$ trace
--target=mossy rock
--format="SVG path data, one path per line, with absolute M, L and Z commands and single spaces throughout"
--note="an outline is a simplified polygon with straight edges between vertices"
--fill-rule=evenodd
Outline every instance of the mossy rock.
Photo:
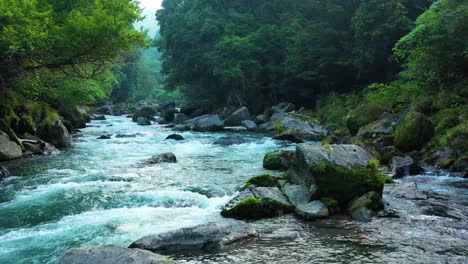
M 466 121 L 461 124 L 449 130 L 447 134 L 447 143 L 451 148 L 452 149 L 456 151 L 458 155 L 466 155 L 468 152 L 468 121 Z
M 370 164 L 366 166 L 357 165 L 350 168 L 332 164 L 330 162 L 324 161 L 311 170 L 315 179 L 317 187 L 317 191 L 314 193 L 314 197 L 318 199 L 322 197 L 333 197 L 341 205 L 345 205 L 354 198 L 359 197 L 368 192 L 373 191 L 381 195 L 383 191 L 384 183 L 380 173 L 376 168 L 374 164 Z
M 422 114 L 417 112 L 412 112 L 407 115 L 404 118 L 396 128 L 394 141 L 396 146 L 400 149 L 404 151 L 420 150 L 425 144 L 431 140 L 435 133 L 434 126 L 428 118 Z
M 335 199 L 331 197 L 322 197 L 320 200 L 328 207 L 330 208 L 338 206 L 338 201 Z
M 291 210 L 283 204 L 277 202 L 273 200 L 265 199 L 260 199 L 253 197 L 249 197 L 239 202 L 233 209 L 229 210 L 223 210 L 221 213 L 222 216 L 243 219 L 258 219 L 265 218 L 274 217 L 282 215 L 286 211 Z
M 263 166 L 265 169 L 274 170 L 284 170 L 288 169 L 291 163 L 294 160 L 295 154 L 293 151 L 278 150 L 274 150 L 269 152 L 265 154 L 263 161 Z
M 346 125 L 351 134 L 355 135 L 359 130 L 359 128 L 371 122 L 376 120 L 385 112 L 385 108 L 378 105 L 372 104 L 363 104 L 354 109 L 349 115 L 346 120 Z
M 175 117 L 176 112 L 177 113 L 176 109 L 171 107 L 172 108 L 169 108 L 163 111 L 162 116 L 161 114 L 162 118 L 163 118 L 168 122 L 173 122 Z
M 155 116 L 156 112 L 152 107 L 145 106 L 139 110 L 137 110 L 133 113 L 133 117 L 132 118 L 133 122 L 137 122 L 137 121 L 139 117 L 143 117 L 149 120 L 155 121 L 154 114 Z
M 252 186 L 263 187 L 274 187 L 278 186 L 278 181 L 283 179 L 283 178 L 270 175 L 271 174 L 261 174 L 263 175 L 259 175 L 255 176 L 248 180 L 245 186 L 245 188 L 248 188 Z
M 378 192 L 371 191 L 351 201 L 348 207 L 348 211 L 350 215 L 353 219 L 368 222 L 372 216 L 377 211 L 384 209 L 384 204 L 382 200 L 381 194 L 377 193 Z

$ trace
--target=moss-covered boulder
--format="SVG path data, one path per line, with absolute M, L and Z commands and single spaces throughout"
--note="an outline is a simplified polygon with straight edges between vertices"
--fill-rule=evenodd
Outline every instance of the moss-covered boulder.
M 287 170 L 291 165 L 293 161 L 294 163 L 295 154 L 293 151 L 277 150 L 273 151 L 271 151 L 265 154 L 263 161 L 263 166 L 265 169 L 274 170 Z
M 248 180 L 245 186 L 247 188 L 252 187 L 250 186 L 263 187 L 276 187 L 279 185 L 279 181 L 283 179 L 283 178 L 275 176 L 273 176 L 269 174 L 261 174 L 263 175 L 258 175 L 253 177 Z
M 372 191 L 365 194 L 360 197 L 355 199 L 349 203 L 348 212 L 353 219 L 359 221 L 366 222 L 370 221 L 372 217 L 376 214 L 376 212 L 384 209 L 384 204 L 380 194 L 376 192 Z
M 356 108 L 352 111 L 351 111 L 346 120 L 346 125 L 351 134 L 355 135 L 359 130 L 359 128 L 372 122 L 380 118 L 383 113 L 386 112 L 384 108 L 378 105 L 372 104 L 362 104 Z
M 314 176 L 315 182 L 317 189 L 312 198 L 333 197 L 341 205 L 346 205 L 351 200 L 361 196 L 368 192 L 373 191 L 381 195 L 383 194 L 384 181 L 381 174 L 375 166 L 370 164 L 365 166 L 360 165 L 356 165 L 350 168 L 324 161 L 315 167 L 312 172 Z
M 222 208 L 221 215 L 225 217 L 239 219 L 257 219 L 273 217 L 292 212 L 292 206 L 278 187 L 251 187 L 244 190 L 230 201 Z
M 395 135 L 394 140 L 396 146 L 403 151 L 407 151 L 418 150 L 422 148 L 435 134 L 435 130 L 433 125 L 427 117 L 420 113 L 415 112 L 411 112 L 403 118 L 403 119 L 397 127 L 395 131 Z
M 44 108 L 45 112 L 45 117 L 42 121 L 38 128 L 38 135 L 44 140 L 51 143 L 57 147 L 68 147 L 71 143 L 71 138 L 69 133 L 67 129 L 60 119 L 57 113 L 46 107 Z
M 154 114 L 155 116 L 156 112 L 153 107 L 145 106 L 140 109 L 135 111 L 133 114 L 132 118 L 133 122 L 137 122 L 139 117 L 142 117 L 152 121 L 155 121 Z

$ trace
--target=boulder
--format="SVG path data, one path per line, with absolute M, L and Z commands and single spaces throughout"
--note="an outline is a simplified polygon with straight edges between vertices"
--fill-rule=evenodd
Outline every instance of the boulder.
M 111 106 L 109 105 L 106 105 L 96 108 L 94 112 L 97 114 L 104 115 L 112 115 L 112 113 L 113 111 Z
M 201 225 L 189 228 L 185 228 L 160 234 L 151 235 L 140 239 L 131 244 L 129 248 L 137 248 L 160 253 L 185 253 L 188 251 L 219 251 L 236 245 L 236 244 L 256 239 L 259 235 L 257 231 L 250 225 L 240 221 L 230 220 L 226 220 L 218 223 L 210 223 L 205 225 Z
M 226 146 L 242 144 L 249 142 L 247 140 L 241 137 L 231 137 L 227 136 L 229 137 L 222 137 L 216 140 L 213 144 L 217 145 Z
M 266 122 L 268 123 L 264 123 L 258 126 L 257 130 L 260 131 L 270 132 L 275 130 L 274 122 Z
M 384 113 L 379 119 L 369 124 L 363 126 L 359 128 L 357 135 L 358 137 L 363 138 L 369 139 L 392 134 L 394 132 L 395 128 L 400 122 L 408 113 L 408 111 L 404 111 L 394 115 L 388 113 Z
M 79 249 L 73 249 L 67 252 L 58 262 L 60 264 L 175 264 L 175 262 L 170 260 L 165 257 L 145 250 L 125 248 L 113 245 L 106 245 Z
M 165 120 L 168 122 L 173 122 L 175 118 L 175 113 L 176 115 L 177 111 L 174 107 L 169 107 L 162 111 L 161 116 Z
M 392 177 L 395 178 L 401 178 L 407 176 L 418 175 L 424 172 L 424 169 L 419 166 L 411 157 L 406 156 L 404 157 L 395 157 L 393 158 L 391 163 L 392 173 Z
M 147 126 L 151 125 L 151 121 L 146 118 L 142 117 L 138 117 L 137 120 L 137 124 L 141 126 Z
M 223 130 L 224 126 L 224 124 L 219 117 L 220 116 L 214 115 L 205 115 L 190 120 L 185 123 L 187 123 L 191 126 L 192 130 L 200 132 L 212 132 L 219 131 Z
M 278 187 L 251 187 L 246 189 L 245 189 L 232 199 L 222 208 L 221 215 L 225 217 L 240 219 L 258 219 L 272 217 L 282 215 L 282 214 L 291 212 L 292 206 Z
M 144 163 L 147 165 L 151 165 L 163 163 L 176 163 L 177 161 L 176 156 L 172 153 L 165 153 L 157 155 L 151 157 L 151 158 Z
M 232 127 L 224 127 L 225 132 L 226 131 L 235 132 L 246 132 L 247 130 L 248 129 L 242 126 L 234 126 Z
M 330 145 L 326 147 L 319 144 L 299 144 L 296 148 L 297 167 L 295 167 L 296 173 L 291 173 L 289 179 L 292 183 L 304 185 L 308 188 L 314 187 L 315 191 L 312 198 L 319 199 L 325 197 L 333 198 L 343 205 L 355 198 L 361 196 L 367 192 L 374 191 L 381 194 L 383 190 L 384 181 L 378 169 L 370 164 L 372 157 L 366 150 L 356 145 Z
M 168 136 L 167 136 L 165 140 L 171 140 L 180 141 L 184 140 L 184 137 L 178 134 L 172 134 Z
M 197 117 L 202 115 L 211 114 L 213 109 L 213 104 L 209 101 L 205 100 L 203 101 L 193 102 L 189 102 L 182 105 L 180 109 L 180 113 L 182 113 L 192 118 Z
M 274 150 L 276 151 L 271 151 L 265 154 L 263 161 L 263 166 L 265 169 L 274 170 L 287 170 L 291 165 L 294 161 L 295 157 L 295 153 L 292 151 L 278 150 Z
M 286 114 L 283 112 L 277 112 L 279 113 L 274 113 L 270 118 L 270 122 L 276 123 L 275 122 L 282 119 L 286 117 Z
M 68 147 L 71 143 L 71 138 L 67 129 L 64 125 L 61 120 L 58 120 L 50 122 L 43 122 L 39 127 L 38 131 L 38 135 L 44 140 L 52 144 L 57 147 Z
M 369 222 L 373 216 L 377 215 L 377 212 L 384 209 L 384 204 L 382 200 L 381 195 L 372 191 L 365 194 L 358 198 L 356 198 L 349 203 L 348 208 L 348 212 L 351 217 L 355 220 L 363 222 Z
M 329 212 L 328 207 L 322 202 L 317 200 L 309 203 L 301 204 L 297 206 L 295 211 L 297 215 L 301 218 L 305 220 L 315 220 L 320 218 L 324 218 L 329 216 Z
M 7 161 L 19 158 L 22 156 L 22 150 L 20 146 L 16 143 L 12 141 L 8 135 L 2 131 L 0 131 L 0 162 L 5 161 Z
M 154 116 L 156 113 L 156 112 L 153 107 L 145 106 L 140 109 L 135 111 L 133 114 L 132 118 L 133 122 L 137 122 L 139 117 L 142 117 L 147 119 L 151 121 L 153 121 L 155 120 Z
M 290 202 L 290 203 L 296 207 L 302 204 L 307 204 L 309 203 L 311 198 L 311 194 L 309 188 L 305 187 L 304 185 L 294 184 L 287 183 L 284 187 L 283 190 L 285 194 Z
M 243 120 L 241 123 L 241 125 L 247 129 L 247 130 L 252 131 L 256 130 L 257 128 L 257 126 L 255 122 L 251 120 Z
M 317 125 L 311 126 L 308 122 L 302 121 L 295 118 L 288 117 L 277 121 L 275 125 L 275 132 L 276 136 L 275 139 L 286 140 L 292 139 L 293 142 L 301 143 L 301 141 L 310 140 L 318 141 L 322 140 L 327 137 L 329 133 L 326 129 L 322 127 Z
M 420 113 L 412 112 L 405 116 L 398 126 L 396 127 L 394 141 L 396 146 L 403 151 L 407 151 L 418 150 L 422 148 L 425 144 L 431 140 L 435 133 L 435 129 L 432 123 L 427 117 Z
M 10 174 L 7 168 L 3 166 L 0 166 L 0 179 L 8 177 Z
M 249 110 L 245 107 L 241 107 L 224 120 L 224 124 L 228 126 L 240 126 L 242 121 L 245 120 L 249 120 L 251 117 Z
M 359 106 L 352 111 L 350 113 L 346 119 L 346 126 L 353 136 L 358 132 L 359 128 L 372 122 L 380 118 L 383 113 L 386 112 L 384 108 L 378 105 L 372 104 L 364 104 Z
M 279 177 L 273 176 L 269 174 L 263 174 L 252 177 L 248 180 L 244 188 L 248 188 L 252 186 L 259 187 L 279 187 L 280 183 L 283 179 Z
M 174 121 L 172 121 L 176 124 L 181 124 L 189 120 L 191 118 L 186 115 L 182 113 L 176 113 L 174 116 Z
M 91 120 L 102 121 L 103 121 L 107 120 L 105 116 L 103 115 L 92 115 L 91 118 Z
M 57 153 L 59 152 L 56 147 L 49 143 L 40 140 L 36 140 L 20 139 L 21 143 L 23 146 L 25 150 L 24 155 L 48 155 L 52 154 Z
M 221 119 L 225 119 L 232 115 L 235 112 L 239 109 L 239 106 L 227 106 L 222 109 L 223 110 L 217 111 L 217 112 Z
M 156 106 L 157 107 L 152 107 L 159 112 L 163 112 L 168 109 L 174 109 L 176 106 L 175 102 L 171 101 L 173 102 L 166 102 Z
M 257 124 L 262 124 L 267 122 L 267 117 L 265 115 L 261 114 L 261 115 L 256 116 L 255 120 Z

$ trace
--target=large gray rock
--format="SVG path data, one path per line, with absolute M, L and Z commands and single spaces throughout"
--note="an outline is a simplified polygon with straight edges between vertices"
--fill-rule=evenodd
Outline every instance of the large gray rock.
M 137 120 L 137 124 L 141 126 L 147 126 L 151 125 L 151 121 L 144 117 L 138 117 Z
M 144 163 L 147 165 L 151 165 L 163 163 L 176 163 L 177 161 L 176 156 L 172 153 L 165 153 L 157 155 L 151 157 L 151 158 Z
M 70 145 L 71 143 L 71 138 L 69 133 L 67 129 L 64 125 L 61 120 L 57 120 L 52 122 L 40 125 L 38 132 L 39 136 L 44 140 L 51 143 L 52 144 L 57 147 L 66 147 Z
M 6 161 L 19 158 L 22 156 L 22 151 L 20 146 L 16 143 L 10 140 L 9 136 L 5 133 L 2 131 L 0 131 L 0 162 L 2 161 Z
M 320 218 L 324 218 L 329 216 L 329 211 L 326 205 L 320 201 L 316 200 L 306 204 L 299 204 L 296 208 L 296 214 L 303 219 L 308 220 L 315 220 Z
M 299 143 L 308 140 L 321 141 L 329 135 L 329 131 L 323 127 L 318 125 L 311 126 L 308 122 L 302 121 L 295 118 L 287 117 L 277 122 L 275 129 L 276 136 L 275 139 L 284 140 L 288 140 Z
M 106 105 L 99 107 L 95 109 L 95 113 L 97 114 L 106 115 L 112 115 L 113 110 L 111 106 L 109 105 Z
M 219 131 L 223 130 L 224 126 L 224 124 L 222 120 L 216 115 L 205 115 L 190 120 L 186 122 L 191 128 L 192 130 L 200 132 L 210 132 Z
M 210 251 L 221 250 L 242 242 L 254 239 L 258 237 L 257 231 L 250 225 L 243 222 L 231 220 L 227 220 L 219 223 L 212 223 L 189 228 L 185 228 L 160 234 L 152 235 L 142 238 L 130 245 L 131 248 L 138 248 L 160 253 L 184 253 L 188 251 Z
M 264 123 L 258 126 L 257 130 L 260 131 L 265 132 L 269 132 L 274 131 L 275 127 L 274 129 L 274 122 L 267 122 L 265 123 Z
M 174 116 L 174 123 L 177 124 L 181 124 L 189 120 L 191 118 L 186 115 L 182 113 L 176 113 Z
M 231 200 L 224 206 L 223 206 L 221 214 L 226 217 L 241 219 L 257 219 L 278 216 L 285 213 L 288 213 L 293 209 L 291 204 L 278 187 L 251 187 L 244 190 Z
M 258 124 L 262 124 L 267 122 L 267 117 L 265 115 L 261 114 L 261 115 L 256 116 L 255 120 Z
M 125 248 L 113 245 L 106 245 L 79 249 L 73 249 L 67 252 L 58 262 L 60 264 L 175 264 L 174 261 L 169 260 L 165 257 L 145 250 Z
M 283 190 L 288 199 L 291 203 L 293 205 L 296 207 L 302 204 L 307 204 L 309 203 L 311 198 L 311 194 L 309 188 L 308 188 L 303 185 L 293 184 L 288 183 L 284 186 Z
M 251 120 L 243 120 L 241 123 L 241 125 L 247 129 L 247 130 L 252 131 L 256 130 L 257 128 L 257 126 L 255 122 Z
M 60 152 L 51 144 L 43 141 L 38 140 L 34 140 L 20 139 L 21 142 L 24 147 L 25 150 L 24 155 L 48 155 Z
M 278 113 L 274 113 L 270 118 L 270 122 L 274 122 L 273 123 L 277 121 L 286 117 L 286 114 L 283 112 L 276 112 Z
M 242 121 L 245 120 L 249 120 L 251 117 L 249 110 L 245 107 L 241 107 L 224 120 L 224 124 L 228 126 L 240 126 Z
M 419 175 L 420 174 L 424 172 L 424 169 L 419 166 L 411 157 L 405 156 L 407 157 L 395 157 L 393 158 L 391 163 L 392 173 L 392 177 L 395 178 L 401 178 L 407 176 Z
M 0 179 L 8 177 L 10 174 L 7 168 L 3 166 L 0 166 Z

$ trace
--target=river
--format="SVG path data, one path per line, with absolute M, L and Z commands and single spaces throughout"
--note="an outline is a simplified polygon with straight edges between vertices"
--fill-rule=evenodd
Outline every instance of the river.
M 7 166 L 13 176 L 0 182 L 0 263 L 53 263 L 70 248 L 104 244 L 114 244 L 125 246 L 146 235 L 222 220 L 219 214 L 221 206 L 231 198 L 242 184 L 251 176 L 265 172 L 262 166 L 263 155 L 269 150 L 294 147 L 259 134 L 245 135 L 222 133 L 182 133 L 186 141 L 164 141 L 171 131 L 160 126 L 138 126 L 127 118 L 108 116 L 106 121 L 94 121 L 89 127 L 74 135 L 73 146 L 55 155 L 31 158 L 10 162 Z M 459 178 L 424 175 L 401 180 L 404 182 L 416 181 L 419 188 L 431 193 L 428 201 L 415 201 L 386 197 L 392 208 L 398 211 L 400 218 L 379 218 L 367 224 L 355 223 L 344 216 L 308 223 L 289 216 L 258 221 L 253 223 L 263 236 L 257 241 L 229 251 L 212 254 L 180 255 L 171 257 L 183 263 L 365 263 L 468 263 L 468 180 Z M 144 167 L 142 163 L 153 155 L 173 151 L 179 163 Z M 212 144 L 218 139 L 225 136 L 241 137 L 247 141 L 242 144 L 226 146 Z M 114 135 L 108 140 L 96 139 L 103 134 Z

